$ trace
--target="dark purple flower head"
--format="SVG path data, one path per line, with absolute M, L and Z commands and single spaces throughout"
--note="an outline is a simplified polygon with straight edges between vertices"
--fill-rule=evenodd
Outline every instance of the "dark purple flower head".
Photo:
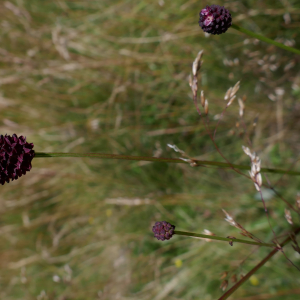
M 206 6 L 206 8 L 202 9 L 199 14 L 200 16 L 199 25 L 203 30 L 203 31 L 211 34 L 218 35 L 226 32 L 228 28 L 232 25 L 232 20 L 230 12 L 223 6 L 216 5 L 212 5 L 210 6 Z
M 25 137 L 21 136 L 19 137 L 15 134 L 11 135 L 0 135 L 0 182 L 3 186 L 5 182 L 9 183 L 10 179 L 13 181 L 26 174 L 26 172 L 32 169 L 31 162 L 35 154 L 32 148 L 35 146 L 31 143 L 27 143 Z
M 161 221 L 163 222 L 156 222 L 152 229 L 154 236 L 155 237 L 159 240 L 165 241 L 163 240 L 168 240 L 173 236 L 175 228 L 175 226 L 165 221 Z

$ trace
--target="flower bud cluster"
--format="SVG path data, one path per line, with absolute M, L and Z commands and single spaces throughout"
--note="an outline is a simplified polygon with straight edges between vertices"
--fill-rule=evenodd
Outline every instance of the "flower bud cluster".
M 21 136 L 19 137 L 15 134 L 11 135 L 0 135 L 0 182 L 3 186 L 5 182 L 9 183 L 9 182 L 17 179 L 23 175 L 25 175 L 27 171 L 30 171 L 32 167 L 31 162 L 35 154 L 33 149 L 34 145 L 31 143 L 27 143 L 25 137 Z
M 226 32 L 228 28 L 232 25 L 232 18 L 230 13 L 224 6 L 214 5 L 210 5 L 212 6 L 207 6 L 203 9 L 201 10 L 199 14 L 200 16 L 199 25 L 203 30 L 204 32 L 209 33 L 214 35 L 218 35 Z
M 156 222 L 152 229 L 154 236 L 155 237 L 159 240 L 165 241 L 163 240 L 168 240 L 173 236 L 175 228 L 175 226 L 165 221 L 161 221 L 163 222 Z

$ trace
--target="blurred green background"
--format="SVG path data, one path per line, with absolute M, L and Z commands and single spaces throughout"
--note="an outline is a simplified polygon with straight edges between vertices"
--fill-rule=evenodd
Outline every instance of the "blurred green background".
M 244 118 L 247 134 L 239 117 L 237 100 L 232 104 L 219 124 L 217 143 L 224 155 L 233 163 L 249 164 L 249 159 L 241 149 L 249 136 L 262 161 L 262 166 L 287 169 L 299 158 L 300 144 L 300 85 L 299 56 L 249 38 L 232 29 L 220 36 L 205 36 L 198 24 L 198 12 L 208 4 L 225 5 L 231 12 L 235 23 L 291 46 L 300 48 L 300 2 L 295 0 L 267 1 L 222 1 L 170 0 L 99 0 L 95 1 L 35 0 L 0 1 L 0 85 L 1 133 L 25 135 L 36 151 L 55 152 L 91 152 L 172 157 L 179 157 L 167 144 L 175 144 L 191 156 L 199 159 L 223 161 L 208 137 L 193 104 L 188 79 L 193 61 L 200 50 L 204 50 L 203 65 L 201 70 L 200 89 L 204 90 L 210 106 L 209 122 L 213 129 L 226 103 L 223 99 L 228 88 L 241 80 L 238 97 L 246 97 Z M 235 274 L 238 278 L 256 265 L 270 250 L 235 244 L 232 248 L 226 243 L 212 242 L 176 236 L 169 241 L 161 242 L 154 239 L 151 229 L 155 221 L 166 220 L 176 225 L 176 229 L 202 233 L 205 228 L 218 235 L 240 237 L 238 230 L 226 223 L 221 209 L 225 209 L 250 232 L 267 242 L 273 238 L 262 204 L 251 181 L 229 170 L 157 163 L 79 158 L 35 158 L 32 170 L 25 176 L 1 187 L 0 206 L 0 299 L 186 299 L 217 299 L 224 292 L 220 289 L 222 272 L 228 271 L 229 288 L 233 283 L 230 278 Z M 235 293 L 231 299 L 299 299 L 300 274 L 281 254 L 277 255 Z M 280 235 L 291 229 L 284 217 L 285 204 L 266 189 L 264 193 L 275 232 Z M 300 187 L 300 177 L 268 175 L 269 180 L 293 206 Z M 288 245 L 285 250 L 288 257 L 299 266 L 300 256 Z M 292 211 L 293 222 L 299 223 L 299 217 Z M 258 116 L 257 125 L 252 124 Z

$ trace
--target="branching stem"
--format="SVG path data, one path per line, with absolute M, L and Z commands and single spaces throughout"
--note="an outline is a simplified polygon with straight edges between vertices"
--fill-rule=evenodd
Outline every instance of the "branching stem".
M 258 264 L 240 280 L 233 286 L 224 294 L 217 300 L 224 300 L 228 298 L 231 295 L 245 282 L 259 269 L 277 253 L 278 251 L 279 250 L 275 249 L 271 252 Z M 285 239 L 280 245 L 282 247 L 291 241 L 291 238 L 289 237 Z M 300 232 L 300 227 L 296 229 L 295 229 L 293 233 L 296 235 L 297 234 Z

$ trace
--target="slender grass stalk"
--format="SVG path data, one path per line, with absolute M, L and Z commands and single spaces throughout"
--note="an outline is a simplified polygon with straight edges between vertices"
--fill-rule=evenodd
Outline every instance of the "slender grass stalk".
M 71 153 L 51 152 L 47 153 L 43 152 L 35 152 L 35 158 L 58 157 L 84 157 L 106 159 L 119 159 L 123 160 L 146 161 L 154 162 L 177 163 L 181 163 L 188 164 L 190 163 L 181 159 L 171 158 L 160 158 L 148 156 L 138 156 L 124 155 L 114 154 L 92 153 Z M 235 164 L 230 164 L 222 162 L 211 161 L 197 160 L 193 160 L 196 164 L 196 166 L 213 166 L 221 168 L 231 168 L 233 167 L 237 169 L 246 170 L 250 170 L 250 166 L 241 165 Z M 278 169 L 266 168 L 261 168 L 261 172 L 272 173 L 284 174 L 288 175 L 299 176 L 300 172 L 295 171 Z
M 247 244 L 252 245 L 262 246 L 276 248 L 276 246 L 275 244 L 267 243 L 262 243 L 258 242 L 235 238 L 235 239 L 209 235 L 195 233 L 179 231 L 174 231 L 174 234 L 186 236 L 203 238 L 213 240 L 223 241 L 230 242 Z
M 258 264 L 240 280 L 233 286 L 224 294 L 217 300 L 224 300 L 226 299 L 232 294 L 245 282 L 259 269 L 277 253 L 278 251 L 279 250 L 275 249 L 271 252 Z M 291 241 L 291 238 L 289 237 L 285 239 L 280 245 L 282 247 Z M 295 229 L 293 233 L 296 235 L 300 232 L 300 227 L 296 229 Z
M 237 30 L 250 36 L 260 40 L 267 43 L 271 44 L 283 49 L 297 54 L 300 55 L 300 50 L 297 49 L 292 47 L 287 46 L 281 43 L 275 41 L 259 34 L 253 32 L 237 25 L 233 24 L 232 23 L 231 27 Z

